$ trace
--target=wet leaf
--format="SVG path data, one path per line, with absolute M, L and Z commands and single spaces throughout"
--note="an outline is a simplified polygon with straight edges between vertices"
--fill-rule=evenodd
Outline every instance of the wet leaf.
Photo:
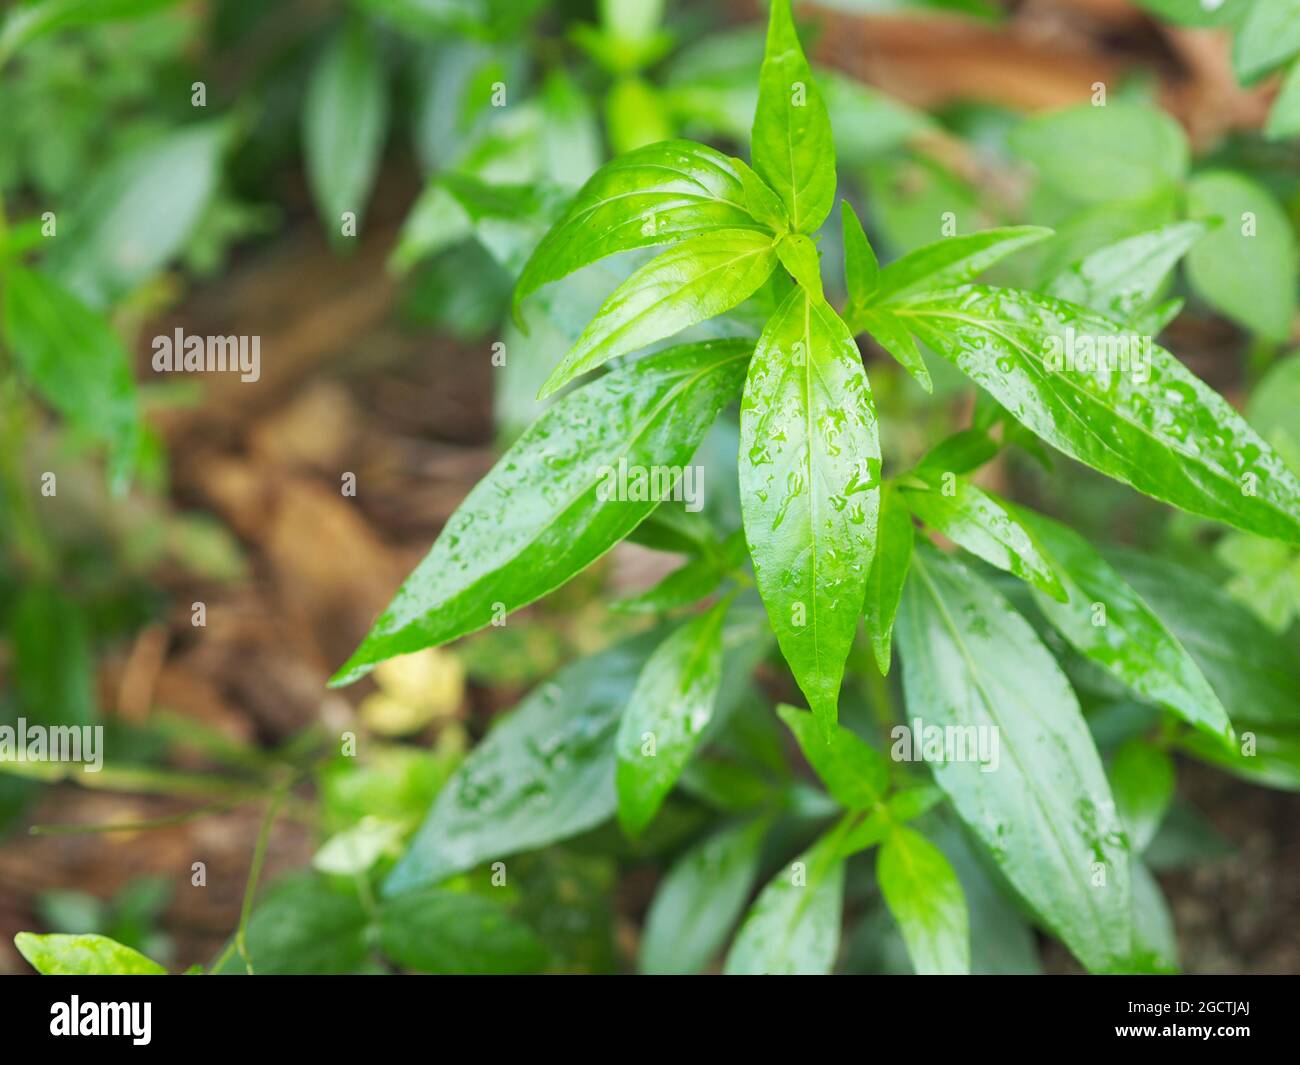
M 866 594 L 864 612 L 876 662 L 882 676 L 888 674 L 891 661 L 891 639 L 898 605 L 910 565 L 915 535 L 911 516 L 894 484 L 886 484 L 881 495 L 877 548 L 871 567 Z
M 904 826 L 896 826 L 884 840 L 877 859 L 876 874 L 881 892 L 901 931 L 916 972 L 921 975 L 948 974 L 965 975 L 970 973 L 970 936 L 967 908 L 962 886 L 949 862 L 937 848 L 917 832 Z
M 864 810 L 875 806 L 883 797 L 888 784 L 889 768 L 884 756 L 842 725 L 837 725 L 827 734 L 809 713 L 784 704 L 777 707 L 778 714 L 794 735 L 805 757 L 835 799 L 848 810 Z
M 106 936 L 95 934 L 68 935 L 60 934 L 40 935 L 21 931 L 14 938 L 14 944 L 26 960 L 42 975 L 167 975 L 164 968 L 144 955 Z

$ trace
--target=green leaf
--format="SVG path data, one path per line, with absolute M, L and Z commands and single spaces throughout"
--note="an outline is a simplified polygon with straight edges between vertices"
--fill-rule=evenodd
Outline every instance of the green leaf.
M 386 854 L 397 849 L 407 830 L 401 823 L 365 815 L 358 823 L 332 835 L 318 848 L 312 859 L 312 867 L 320 872 L 344 876 L 355 876 L 367 872 Z
M 803 754 L 837 802 L 851 811 L 868 809 L 875 806 L 883 797 L 888 784 L 889 768 L 884 756 L 842 725 L 836 725 L 828 735 L 810 714 L 783 703 L 776 711 L 794 735 Z
M 1286 643 L 1242 606 L 1201 575 L 1176 564 L 1127 551 L 1109 551 L 1106 557 L 1190 654 L 1219 697 L 1240 732 L 1247 725 L 1270 725 L 1300 727 L 1300 664 Z M 1207 747 L 1218 741 L 1207 738 Z
M 424 560 L 409 577 L 356 652 L 330 682 L 337 686 L 362 677 L 376 662 L 463 636 L 558 587 L 633 530 L 661 500 L 651 497 L 650 473 L 676 470 L 658 486 L 666 492 L 678 484 L 694 452 L 721 408 L 735 396 L 751 341 L 721 341 L 673 348 L 610 374 L 569 395 L 542 414 L 463 501 Z M 620 491 L 618 470 L 630 470 L 626 492 Z
M 927 393 L 934 392 L 930 374 L 923 357 L 905 323 L 885 308 L 867 307 L 850 314 L 847 320 L 851 331 L 855 333 L 865 330 L 886 352 L 908 371 Z
M 334 890 L 322 877 L 294 876 L 276 884 L 255 909 L 246 932 L 246 943 L 254 975 L 335 975 L 353 973 L 361 967 L 368 953 L 367 938 L 368 915 L 355 895 Z M 243 959 L 234 951 L 213 975 L 243 975 L 247 970 Z
M 1252 725 L 1240 731 L 1238 746 L 1227 749 L 1197 733 L 1188 733 L 1178 738 L 1178 745 L 1182 750 L 1202 760 L 1217 766 L 1251 783 L 1293 791 L 1300 792 L 1300 727 L 1287 727 L 1267 725 Z
M 790 0 L 772 0 L 764 58 L 760 73 L 758 103 L 751 136 L 752 167 L 785 203 L 792 226 L 799 232 L 812 233 L 820 227 L 832 207 L 836 184 L 832 135 L 827 109 L 800 45 L 791 14 Z
M 384 886 L 389 895 L 438 882 L 477 865 L 561 840 L 596 826 L 615 813 L 615 742 L 620 716 L 643 666 L 663 634 L 651 632 L 566 667 L 531 693 L 514 711 L 502 719 L 467 757 L 438 796 L 425 821 Z
M 742 911 L 758 873 L 760 854 L 767 823 L 757 820 L 722 828 L 691 848 L 676 861 L 659 886 L 649 910 L 640 946 L 639 971 L 644 974 L 692 974 L 700 972 L 720 947 Z
M 139 18 L 176 5 L 180 0 L 41 0 L 11 7 L 0 24 L 0 66 L 17 50 L 41 36 L 60 29 L 102 22 Z
M 845 257 L 845 282 L 850 304 L 865 304 L 873 294 L 879 278 L 879 264 L 874 251 L 871 247 L 858 216 L 847 200 L 841 200 L 841 218 Z M 852 320 L 851 312 L 845 316 Z
M 1176 264 L 1208 230 L 1204 224 L 1196 222 L 1178 222 L 1110 244 L 1088 255 L 1049 281 L 1044 290 L 1048 295 L 1084 306 L 1118 322 L 1133 323 L 1159 295 L 1161 287 Z
M 967 908 L 962 886 L 949 862 L 937 848 L 916 831 L 897 825 L 883 842 L 877 861 L 876 874 L 882 896 L 901 931 L 916 972 L 921 975 L 966 975 L 970 973 L 970 937 Z
M 612 602 L 610 608 L 621 612 L 634 613 L 662 613 L 690 605 L 714 591 L 722 581 L 724 575 L 713 558 L 701 557 L 690 560 L 645 592 Z
M 1157 499 L 1259 534 L 1300 543 L 1300 485 L 1284 463 L 1226 402 L 1163 349 L 1078 306 L 1024 292 L 972 285 L 917 297 L 894 309 L 923 341 L 986 389 L 1013 417 L 1060 451 Z M 1079 338 L 1087 338 L 1092 351 L 1121 368 L 1111 372 L 1085 369 L 1077 360 L 1085 350 Z
M 1255 81 L 1300 51 L 1300 0 L 1253 0 L 1234 38 L 1233 47 L 1233 66 L 1239 80 L 1245 85 Z
M 1204 0 L 1136 0 L 1138 5 L 1163 18 L 1180 25 L 1200 27 L 1210 27 L 1226 25 L 1235 21 L 1253 0 L 1220 0 L 1219 4 L 1209 3 Z
M 1040 918 L 1091 971 L 1124 969 L 1133 937 L 1126 841 L 1102 767 L 1075 697 L 1058 665 L 1021 616 L 995 591 L 957 563 L 925 545 L 918 545 L 895 627 L 904 666 L 904 686 L 909 714 L 929 727 L 993 729 L 999 746 L 995 770 L 977 761 L 952 759 L 930 764 L 935 780 L 1010 882 Z
M 823 293 L 820 272 L 819 256 L 815 245 L 808 236 L 801 234 L 786 234 L 777 244 L 778 257 L 785 268 L 804 289 L 815 296 L 822 297 Z
M 1188 211 L 1193 218 L 1222 218 L 1224 223 L 1206 236 L 1190 251 L 1187 261 L 1188 279 L 1194 290 L 1214 308 L 1252 332 L 1280 342 L 1290 335 L 1297 302 L 1297 251 L 1294 233 L 1285 211 L 1269 190 L 1240 174 L 1224 171 L 1197 174 L 1188 184 Z
M 724 970 L 726 975 L 820 975 L 829 973 L 834 964 L 840 940 L 844 881 L 844 861 L 838 854 L 835 833 L 823 837 L 809 851 L 774 876 L 751 907 L 727 957 Z
M 48 726 L 68 725 L 83 726 L 96 722 L 95 663 L 86 609 L 58 587 L 33 580 L 26 582 L 17 596 L 7 605 L 6 628 L 12 656 L 11 679 L 15 713 L 23 715 L 32 723 Z
M 618 356 L 633 352 L 733 308 L 753 294 L 774 270 L 777 256 L 772 235 L 750 229 L 728 229 L 707 233 L 668 249 L 636 271 L 612 293 L 540 390 L 539 399 L 552 394 L 571 380 Z
M 166 970 L 159 964 L 133 949 L 105 936 L 96 934 L 65 935 L 61 934 L 39 935 L 21 931 L 14 938 L 14 944 L 26 960 L 42 975 L 166 975 Z
M 1271 140 L 1285 140 L 1300 137 L 1300 61 L 1293 62 L 1280 90 L 1271 107 L 1265 127 L 1265 136 Z
M 311 75 L 303 115 L 303 143 L 309 184 L 328 236 L 336 243 L 344 239 L 344 214 L 352 213 L 359 228 L 370 196 L 384 142 L 388 106 L 383 59 L 375 36 L 361 21 L 354 21 L 332 38 Z
M 869 575 L 864 610 L 874 656 L 882 676 L 887 675 L 891 661 L 891 639 L 898 605 L 910 565 L 915 535 L 911 516 L 895 485 L 887 483 L 882 490 L 879 518 L 877 547 Z
M 1139 737 L 1127 742 L 1119 749 L 1110 765 L 1108 775 L 1119 815 L 1126 828 L 1131 849 L 1136 854 L 1143 853 L 1154 837 L 1167 811 L 1175 790 L 1174 766 L 1167 753 Z
M 536 289 L 616 252 L 665 244 L 721 229 L 762 228 L 747 211 L 741 173 L 727 156 L 704 145 L 684 140 L 676 140 L 650 145 L 613 160 L 598 170 L 576 195 L 564 216 L 538 245 L 520 277 L 513 297 L 516 315 L 521 301 Z
M 647 661 L 625 710 L 616 741 L 618 764 L 616 777 L 619 819 L 627 835 L 637 835 L 650 823 L 696 749 L 704 730 L 712 717 L 722 674 L 722 624 L 730 601 L 725 600 L 676 629 Z
M 515 919 L 499 904 L 477 895 L 434 889 L 401 894 L 384 902 L 379 916 L 379 941 L 385 955 L 408 970 L 435 975 L 483 975 L 536 973 L 547 964 L 548 951 L 528 927 Z
M 1042 181 L 1055 190 L 1083 203 L 1139 199 L 1181 181 L 1187 173 L 1189 152 L 1186 134 L 1173 118 L 1157 108 L 1127 101 L 1112 101 L 1103 106 L 1081 105 L 1025 119 L 1011 134 L 1011 149 L 1034 165 Z
M 881 270 L 874 295 L 875 303 L 895 302 L 927 290 L 960 284 L 973 278 L 1007 256 L 1052 236 L 1052 230 L 1034 226 L 1021 226 L 992 229 L 961 236 L 948 237 L 913 250 Z
M 1208 734 L 1231 743 L 1233 733 L 1228 714 L 1191 654 L 1134 589 L 1084 538 L 1065 526 L 1020 507 L 1014 512 L 1047 554 L 1070 599 L 1062 603 L 1036 593 L 1035 601 L 1050 623 L 1080 652 L 1143 698 L 1166 708 Z
M 640 77 L 625 76 L 618 79 L 611 87 L 605 98 L 606 124 L 611 146 L 615 154 L 621 155 L 649 145 L 663 143 L 673 135 L 672 122 L 664 101 L 654 87 Z
M 118 158 L 92 179 L 83 197 L 75 204 L 66 223 L 62 218 L 47 264 L 50 273 L 94 308 L 106 308 L 156 273 L 183 248 L 215 194 L 228 127 L 222 122 L 207 122 L 167 133 Z
M 1042 553 L 1031 534 L 1016 518 L 1009 505 L 953 473 L 926 464 L 911 472 L 899 486 L 901 497 L 910 510 L 927 525 L 995 567 L 1011 573 L 1057 600 L 1065 601 L 1066 593 L 1050 562 Z M 911 487 L 915 481 L 925 482 L 926 488 Z
M 1179 970 L 1177 941 L 1172 917 L 1159 885 L 1143 861 L 1135 859 L 1132 865 L 1135 941 L 1134 945 L 1135 965 L 1136 971 L 1160 974 L 1176 974 Z
M 590 101 L 562 67 L 556 66 L 548 72 L 542 91 L 543 122 L 542 127 L 542 171 L 550 180 L 567 189 L 576 189 L 586 182 L 598 168 L 603 154 L 598 124 Z
M 61 413 L 78 435 L 107 444 L 110 451 L 110 479 L 115 489 L 124 489 L 136 462 L 142 431 L 129 355 L 109 323 L 54 280 L 44 274 L 14 266 L 6 272 L 4 290 L 4 334 L 19 366 L 39 395 Z
M 814 713 L 827 727 L 836 720 L 839 685 L 864 598 L 874 545 L 880 481 L 880 455 L 874 406 L 858 350 L 843 322 L 826 303 L 796 288 L 768 322 L 750 364 L 742 405 L 739 471 L 744 522 L 758 586 L 783 653 Z
M 774 191 L 746 164 L 740 159 L 732 158 L 732 164 L 740 175 L 744 191 L 744 200 L 746 207 L 753 218 L 769 228 L 776 233 L 783 234 L 789 230 L 790 220 L 784 204 Z
M 949 471 L 955 474 L 966 474 L 989 462 L 1000 450 L 999 443 L 990 436 L 986 426 L 958 431 L 943 439 L 926 453 L 917 465 L 928 470 Z M 996 404 L 991 404 L 995 413 L 1000 412 Z

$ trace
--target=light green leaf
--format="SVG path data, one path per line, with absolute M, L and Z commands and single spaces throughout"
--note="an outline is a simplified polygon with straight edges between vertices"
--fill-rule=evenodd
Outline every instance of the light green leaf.
M 1270 109 L 1265 129 L 1265 136 L 1271 140 L 1285 140 L 1300 137 L 1300 60 L 1292 63 L 1281 88 Z
M 576 835 L 608 819 L 615 811 L 615 740 L 621 714 L 643 665 L 663 636 L 653 631 L 568 666 L 532 692 L 479 743 L 447 782 L 403 857 L 384 885 L 389 896 L 438 882 L 487 861 L 530 850 Z
M 725 975 L 819 975 L 831 972 L 839 947 L 844 885 L 844 860 L 838 855 L 836 835 L 828 834 L 792 864 L 782 868 L 766 886 L 750 910 L 726 958 Z
M 986 230 L 966 235 L 948 237 L 913 250 L 881 271 L 873 299 L 875 303 L 895 302 L 915 294 L 968 281 L 1010 254 L 1044 240 L 1052 235 L 1052 230 L 1034 226 L 1021 226 Z
M 1261 623 L 1255 616 L 1198 573 L 1165 560 L 1149 558 L 1130 551 L 1108 551 L 1107 558 L 1195 660 L 1241 733 L 1249 725 L 1300 727 L 1300 664 L 1285 642 Z M 1207 737 L 1206 746 L 1223 743 Z
M 1066 593 L 1052 567 L 1030 534 L 1003 501 L 949 471 L 925 464 L 912 471 L 899 486 L 901 497 L 910 510 L 927 525 L 995 567 L 1009 572 L 1058 600 L 1065 601 Z M 926 483 L 924 488 L 912 487 L 918 481 Z
M 1013 131 L 1010 141 L 1012 149 L 1035 166 L 1042 181 L 1057 191 L 1084 203 L 1139 199 L 1182 180 L 1187 172 L 1189 152 L 1186 134 L 1172 117 L 1155 107 L 1119 100 L 1100 106 L 1085 104 L 1028 118 Z
M 1163 18 L 1180 25 L 1200 27 L 1210 27 L 1226 25 L 1237 20 L 1241 14 L 1253 0 L 1221 0 L 1217 4 L 1211 0 L 1137 0 L 1138 5 Z
M 879 264 L 874 251 L 871 247 L 858 216 L 847 200 L 841 200 L 841 218 L 845 257 L 845 279 L 850 305 L 864 305 L 874 293 L 879 277 Z M 846 312 L 846 317 L 852 322 L 853 312 Z
M 312 865 L 318 872 L 344 876 L 353 876 L 365 873 L 386 854 L 396 850 L 405 833 L 404 826 L 400 823 L 366 815 L 360 822 L 329 837 L 313 855 Z
M 616 155 L 622 155 L 648 145 L 660 144 L 671 138 L 673 131 L 672 122 L 664 101 L 654 87 L 640 77 L 630 75 L 619 78 L 610 89 L 605 98 L 606 126 L 611 146 Z
M 36 38 L 60 29 L 108 21 L 126 20 L 144 17 L 177 4 L 180 0 L 39 0 L 10 7 L 0 25 L 0 67 L 17 50 Z
M 995 730 L 999 750 L 995 769 L 972 759 L 953 758 L 930 765 L 934 779 L 1017 891 L 1045 923 L 1091 971 L 1125 969 L 1133 938 L 1127 846 L 1103 769 L 1075 697 L 1056 662 L 1021 616 L 994 590 L 958 564 L 925 545 L 918 545 L 896 623 L 909 714 L 930 726 Z
M 880 481 L 880 455 L 874 407 L 860 355 L 845 325 L 826 303 L 796 288 L 768 322 L 751 362 L 742 403 L 739 473 L 744 524 L 759 588 L 783 653 L 814 713 L 827 727 L 835 721 L 840 680 L 864 599 L 874 546 Z
M 799 232 L 812 233 L 820 227 L 832 207 L 836 185 L 831 127 L 827 110 L 799 42 L 792 19 L 789 0 L 772 0 L 764 58 L 760 73 L 758 102 L 751 138 L 752 167 L 784 201 L 793 227 Z
M 513 918 L 500 904 L 477 895 L 434 889 L 428 889 L 399 895 L 384 902 L 379 916 L 379 941 L 385 955 L 408 970 L 435 975 L 484 975 L 536 973 L 546 965 L 549 953 L 530 928 Z
M 684 140 L 676 140 L 650 145 L 613 160 L 598 170 L 579 191 L 564 216 L 538 245 L 522 273 L 513 297 L 517 315 L 521 301 L 541 286 L 616 252 L 665 244 L 720 229 L 763 228 L 748 212 L 740 173 L 729 157 L 704 145 Z
M 1037 593 L 1036 603 L 1050 622 L 1073 647 L 1139 695 L 1175 713 L 1208 734 L 1230 742 L 1233 734 L 1228 714 L 1194 659 L 1160 618 L 1114 568 L 1087 541 L 1066 526 L 1019 507 L 1014 511 L 1046 553 L 1070 597 L 1064 604 Z
M 896 826 L 884 840 L 877 859 L 876 874 L 882 896 L 899 926 L 916 972 L 921 975 L 967 975 L 970 971 L 970 936 L 967 908 L 962 886 L 949 862 L 937 848 L 917 832 L 904 826 Z
M 21 931 L 14 938 L 14 944 L 26 960 L 42 975 L 166 975 L 165 968 L 144 955 L 106 936 L 95 934 L 66 935 L 62 934 L 39 935 Z
M 461 504 L 426 557 L 406 581 L 359 648 L 330 682 L 336 686 L 356 680 L 381 660 L 463 636 L 553 590 L 603 554 L 639 524 L 661 500 L 650 497 L 650 472 L 676 470 L 659 489 L 671 492 L 711 423 L 736 392 L 751 342 L 721 341 L 673 348 L 608 375 L 568 395 L 541 415 Z M 629 475 L 625 491 L 620 490 L 618 470 L 643 473 L 641 482 Z
M 541 130 L 542 172 L 550 180 L 567 189 L 576 189 L 585 183 L 599 167 L 603 153 L 596 116 L 589 100 L 562 67 L 555 66 L 547 75 L 542 91 L 542 104 L 544 119 Z
M 1188 184 L 1188 210 L 1193 218 L 1221 218 L 1224 223 L 1206 236 L 1187 254 L 1188 279 L 1195 291 L 1214 308 L 1256 334 L 1278 341 L 1290 336 L 1297 305 L 1297 250 L 1293 229 L 1285 211 L 1269 190 L 1240 174 L 1224 171 L 1197 174 Z
M 1253 0 L 1243 17 L 1240 27 L 1233 40 L 1233 66 L 1239 80 L 1244 84 L 1254 82 L 1274 68 L 1300 52 L 1300 0 Z
M 57 409 L 80 437 L 106 442 L 110 451 L 110 480 L 116 489 L 124 489 L 134 468 L 142 433 L 129 355 L 107 320 L 86 307 L 76 296 L 42 273 L 14 266 L 4 276 L 4 335 L 18 365 L 41 397 Z
M 786 269 L 805 290 L 817 297 L 823 296 L 818 252 L 813 242 L 808 236 L 801 234 L 787 234 L 777 243 L 777 250 L 780 261 Z
M 1175 788 L 1174 766 L 1167 753 L 1142 739 L 1136 738 L 1124 744 L 1116 754 L 1109 768 L 1108 775 L 1119 815 L 1126 828 L 1131 848 L 1135 855 L 1143 852 L 1154 837 L 1169 807 Z
M 1300 726 L 1251 725 L 1240 729 L 1237 747 L 1227 748 L 1210 740 L 1198 733 L 1188 733 L 1178 738 L 1178 746 L 1184 751 L 1252 783 L 1291 791 L 1300 792 Z
M 619 821 L 628 835 L 638 835 L 650 823 L 696 749 L 704 729 L 712 717 L 722 674 L 722 624 L 730 601 L 725 600 L 676 629 L 647 661 L 625 710 L 616 741 L 618 764 L 616 777 Z
M 1196 222 L 1178 222 L 1110 244 L 1090 254 L 1052 279 L 1043 289 L 1048 295 L 1087 307 L 1120 323 L 1134 323 L 1158 296 L 1164 282 L 1176 264 L 1208 230 L 1204 224 Z
M 576 377 L 598 367 L 614 357 L 633 352 L 733 308 L 753 294 L 770 275 L 778 260 L 772 235 L 750 229 L 727 229 L 707 233 L 672 247 L 632 274 L 606 301 L 540 390 L 539 399 L 550 395 Z
M 757 876 L 761 849 L 767 826 L 761 819 L 723 828 L 694 846 L 675 862 L 661 883 L 650 906 L 640 947 L 639 970 L 644 974 L 693 974 L 701 971 L 722 944 L 740 914 Z
M 809 713 L 782 703 L 776 711 L 794 735 L 803 754 L 836 801 L 850 811 L 865 810 L 874 807 L 883 797 L 888 784 L 889 767 L 883 755 L 842 725 L 836 725 L 828 734 Z
M 388 105 L 383 61 L 376 38 L 363 22 L 355 21 L 335 35 L 316 64 L 309 83 L 303 115 L 303 141 L 308 181 L 327 234 L 334 243 L 344 240 L 344 214 L 354 215 L 358 231 L 370 196 L 384 142 Z
M 222 122 L 207 122 L 178 130 L 148 142 L 116 160 L 91 180 L 84 196 L 74 206 L 66 223 L 62 217 L 47 265 L 53 275 L 94 308 L 106 308 L 153 275 L 180 252 L 216 191 L 222 153 L 229 128 Z
M 887 675 L 891 661 L 891 639 L 898 605 L 910 565 L 915 535 L 911 516 L 895 485 L 887 483 L 882 490 L 879 518 L 877 550 L 872 562 L 866 593 L 864 613 L 875 659 L 882 676 Z
M 783 234 L 789 230 L 790 221 L 784 204 L 773 190 L 743 161 L 733 157 L 731 161 L 742 180 L 746 208 L 753 217 L 776 233 Z
M 1259 534 L 1300 543 L 1300 485 L 1284 463 L 1227 403 L 1163 349 L 1078 306 L 1024 292 L 972 285 L 916 297 L 895 309 L 919 338 L 986 389 L 1015 419 L 1062 452 L 1157 499 Z M 1089 370 L 1079 360 L 1084 337 L 1096 353 L 1117 370 Z
M 929 371 L 915 341 L 904 322 L 889 312 L 888 308 L 868 307 L 857 311 L 847 319 L 851 331 L 855 333 L 865 330 L 883 349 L 911 374 L 926 392 L 933 392 L 933 385 Z

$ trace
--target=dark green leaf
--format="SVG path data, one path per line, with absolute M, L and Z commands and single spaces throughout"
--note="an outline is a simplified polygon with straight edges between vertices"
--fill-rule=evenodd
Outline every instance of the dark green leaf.
M 951 865 L 938 849 L 917 832 L 903 826 L 896 826 L 884 840 L 877 859 L 876 874 L 881 892 L 901 931 L 916 972 L 922 975 L 947 974 L 964 975 L 970 973 L 970 937 L 966 903 L 961 884 Z
M 1029 293 L 969 284 L 957 289 L 915 297 L 897 309 L 920 339 L 989 391 L 1012 416 L 1057 449 L 1160 500 L 1250 531 L 1300 544 L 1300 484 L 1279 458 L 1219 395 L 1211 390 L 1165 350 L 1080 307 Z M 1086 352 L 1117 369 L 1087 369 Z
M 914 541 L 914 529 L 911 516 L 895 485 L 886 484 L 882 491 L 879 519 L 877 548 L 872 563 L 867 588 L 864 612 L 876 662 L 882 676 L 888 674 L 891 660 L 891 638 L 899 601 L 909 568 Z
M 640 948 L 639 969 L 644 974 L 691 974 L 699 972 L 719 949 L 740 914 L 757 875 L 762 841 L 767 827 L 763 821 L 750 821 L 721 829 L 687 851 L 674 864 L 660 884 L 648 913 Z
M 772 0 L 764 58 L 760 73 L 758 102 L 751 138 L 751 155 L 754 169 L 782 198 L 795 231 L 810 234 L 820 227 L 832 207 L 836 185 L 831 127 L 827 110 L 798 40 L 790 10 L 790 0 Z
M 725 600 L 676 629 L 647 661 L 625 710 L 616 741 L 617 762 L 618 818 L 628 835 L 638 835 L 653 818 L 692 755 L 713 713 L 722 676 L 722 625 L 729 603 Z
M 570 394 L 541 415 L 464 500 L 425 559 L 410 576 L 357 651 L 331 682 L 340 685 L 355 680 L 381 660 L 463 636 L 556 588 L 592 562 L 635 528 L 660 501 L 649 489 L 650 472 L 677 470 L 662 490 L 678 484 L 691 457 L 718 412 L 735 394 L 751 342 L 725 341 L 674 348 L 610 374 Z M 628 469 L 627 492 L 620 491 L 618 470 Z
M 1064 604 L 1037 594 L 1036 601 L 1046 617 L 1071 645 L 1139 695 L 1175 713 L 1208 734 L 1231 742 L 1232 727 L 1226 710 L 1191 655 L 1165 623 L 1111 565 L 1085 539 L 1063 525 L 1019 507 L 1014 511 L 1047 553 L 1070 598 Z
M 501 720 L 465 760 L 445 786 L 407 852 L 384 885 L 389 895 L 436 883 L 483 862 L 542 847 L 600 824 L 615 812 L 615 741 L 620 716 L 643 665 L 662 637 L 652 632 L 566 667 L 531 693 L 513 712 Z
M 729 229 L 710 232 L 670 248 L 632 274 L 609 297 L 540 390 L 539 399 L 548 396 L 578 376 L 600 366 L 612 358 L 638 350 L 700 322 L 724 313 L 750 297 L 775 269 L 777 256 L 772 235 L 751 229 Z
M 841 677 L 862 606 L 874 547 L 880 478 L 880 454 L 873 401 L 858 350 L 842 321 L 826 303 L 797 288 L 769 321 L 751 361 L 742 404 L 739 473 L 745 529 L 759 587 L 781 649 L 813 711 L 827 727 L 835 721 Z
M 379 940 L 385 955 L 407 969 L 437 975 L 477 975 L 534 973 L 545 967 L 549 953 L 531 930 L 510 916 L 503 906 L 480 896 L 435 889 L 429 889 L 400 895 L 384 901 L 379 920 Z
M 1021 896 L 1091 971 L 1111 971 L 1126 967 L 1133 937 L 1126 841 L 1104 773 L 1076 699 L 1058 665 L 1027 624 L 1000 595 L 960 565 L 919 544 L 895 628 L 904 666 L 904 687 L 909 713 L 927 727 L 992 729 L 998 744 L 997 764 L 953 757 L 930 765 L 936 782 Z

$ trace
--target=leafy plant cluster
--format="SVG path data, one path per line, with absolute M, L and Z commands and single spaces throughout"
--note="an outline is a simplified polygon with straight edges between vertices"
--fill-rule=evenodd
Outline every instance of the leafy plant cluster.
M 1271 787 L 1300 789 L 1296 653 L 1287 631 L 1300 605 L 1297 359 L 1277 360 L 1243 416 L 1156 343 L 1144 372 L 1057 372 L 1046 359 L 1072 339 L 1160 336 L 1191 300 L 1248 330 L 1261 365 L 1293 334 L 1297 292 L 1293 177 L 1250 166 L 1240 145 L 1194 165 L 1182 130 L 1134 91 L 1013 124 L 1005 143 L 1036 174 L 1028 224 L 919 144 L 936 123 L 806 61 L 786 0 L 774 0 L 766 36 L 731 30 L 678 51 L 654 4 L 608 3 L 568 35 L 584 65 L 558 63 L 535 33 L 536 5 L 452 4 L 458 31 L 505 37 L 435 47 L 412 113 L 415 148 L 430 176 L 392 254 L 416 309 L 471 336 L 501 330 L 506 353 L 497 412 L 509 449 L 468 498 L 332 683 L 345 686 L 372 672 L 386 690 L 430 649 L 485 629 L 479 648 L 504 647 L 527 622 L 507 615 L 558 590 L 625 538 L 684 560 L 665 580 L 616 606 L 652 625 L 549 676 L 469 752 L 377 745 L 358 766 L 319 735 L 258 761 L 253 781 L 282 800 L 305 774 L 317 779 L 327 835 L 310 872 L 280 883 L 252 908 L 266 835 L 259 841 L 241 925 L 212 972 L 514 971 L 615 966 L 609 897 L 620 864 L 663 864 L 637 951 L 643 972 L 697 972 L 722 953 L 725 972 L 1024 971 L 1038 967 L 1032 927 L 1051 933 L 1091 972 L 1176 970 L 1171 917 L 1153 875 L 1182 841 L 1205 853 L 1217 846 L 1175 792 L 1175 753 Z M 148 262 L 98 266 L 86 248 L 121 248 L 113 234 L 30 268 L 18 260 L 37 245 L 34 227 L 15 226 L 5 244 L 6 343 L 41 396 L 108 447 L 115 476 L 128 477 L 144 432 L 129 409 L 130 373 L 86 374 L 93 396 L 67 386 L 61 331 L 74 324 L 100 367 L 129 365 L 102 312 L 175 255 L 201 212 L 194 204 Z M 368 0 L 326 34 L 300 114 L 307 174 L 323 224 L 339 245 L 371 193 L 393 106 L 384 57 L 429 30 L 423 5 Z M 1197 566 L 1118 548 L 983 487 L 991 462 L 1038 460 L 1046 484 L 1106 493 L 1084 468 L 1177 509 L 1188 560 L 1225 524 L 1214 551 L 1234 577 L 1223 589 Z M 72 938 L 20 936 L 19 948 L 40 971 L 159 971 L 151 959 L 88 931 Z M 1292 58 L 1273 18 L 1294 4 L 1225 2 L 1244 82 Z M 701 514 L 669 501 L 604 497 L 607 469 L 680 469 L 703 463 L 709 503 Z M 897 728 L 915 723 L 998 736 L 998 762 L 900 753 Z M 206 152 L 185 188 L 212 188 L 227 126 L 183 130 L 184 159 Z M 968 426 L 953 432 L 937 403 L 979 385 Z M 1143 3 L 1171 20 L 1197 20 L 1200 3 Z M 986 128 L 996 117 L 974 111 L 947 117 L 960 133 Z M 749 163 L 691 137 L 733 143 L 749 132 Z M 1289 137 L 1286 87 L 1270 119 L 1269 136 Z M 877 357 L 868 381 L 859 336 L 916 382 Z M 840 189 L 865 188 L 864 224 Z M 541 56 L 533 95 L 510 97 Z M 898 255 L 883 266 L 868 235 Z

